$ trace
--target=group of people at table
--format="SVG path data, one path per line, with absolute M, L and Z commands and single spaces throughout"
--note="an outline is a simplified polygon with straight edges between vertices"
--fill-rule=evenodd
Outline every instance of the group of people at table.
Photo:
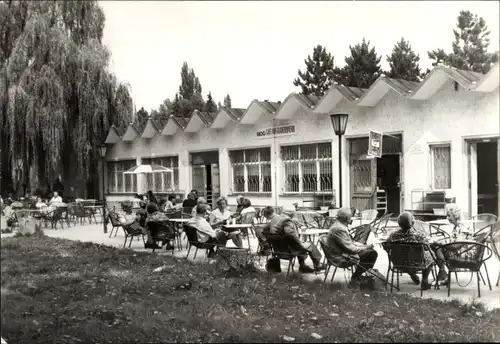
M 204 197 L 198 197 L 194 189 L 181 204 L 175 205 L 175 194 L 157 204 L 154 199 L 148 203 L 142 200 L 138 202 L 140 209 L 132 216 L 121 218 L 122 224 L 145 223 L 143 233 L 149 237 L 145 248 L 160 248 L 154 243 L 146 224 L 151 221 L 164 221 L 169 220 L 168 211 L 172 209 L 191 209 L 191 218 L 186 222 L 197 229 L 197 235 L 200 242 L 214 243 L 218 246 L 225 246 L 230 239 L 236 247 L 242 247 L 241 231 L 224 231 L 224 227 L 232 218 L 241 220 L 247 213 L 255 213 L 250 200 L 241 196 L 237 200 L 238 206 L 235 214 L 229 210 L 226 198 L 221 197 L 217 200 L 215 209 L 211 210 Z M 378 256 L 373 244 L 368 245 L 354 241 L 348 228 L 352 223 L 352 209 L 345 207 L 339 209 L 335 221 L 329 229 L 326 242 L 330 248 L 339 253 L 336 259 L 343 260 L 347 259 L 356 261 L 357 268 L 352 275 L 350 286 L 359 286 L 361 274 L 375 266 Z M 443 254 L 439 249 L 440 245 L 432 240 L 420 229 L 414 227 L 415 220 L 412 214 L 408 212 L 400 214 L 397 221 L 399 228 L 388 236 L 385 242 L 410 243 L 419 243 L 430 246 L 433 252 L 425 252 L 425 260 L 429 262 L 435 262 L 439 269 L 436 280 L 431 284 L 429 280 L 429 275 L 432 269 L 432 264 L 425 264 L 430 267 L 422 271 L 422 282 L 416 273 L 410 273 L 411 280 L 425 290 L 430 289 L 432 285 L 437 283 L 446 284 L 448 275 L 446 271 Z M 296 228 L 296 224 L 288 215 L 276 214 L 273 207 L 268 206 L 262 210 L 261 214 L 267 221 L 264 225 L 255 227 L 255 233 L 261 244 L 266 242 L 264 233 L 278 234 L 294 241 L 306 252 L 313 264 L 312 268 L 306 264 L 306 256 L 298 255 L 299 272 L 304 273 L 318 272 L 325 269 L 325 265 L 321 263 L 322 255 L 316 245 L 309 241 L 302 241 Z M 468 231 L 460 221 L 460 216 L 455 215 L 460 211 L 456 207 L 448 210 L 448 219 L 454 226 L 453 235 Z M 209 257 L 214 256 L 215 252 L 212 248 L 209 252 Z M 169 243 L 165 243 L 167 250 L 172 248 Z M 260 249 L 265 250 L 270 249 L 264 245 Z
M 42 198 L 38 196 L 34 196 L 26 195 L 27 196 L 22 198 L 17 202 L 7 198 L 5 202 L 0 196 L 0 207 L 4 215 L 9 218 L 15 211 L 15 205 L 18 204 L 22 205 L 24 208 L 24 201 L 34 205 L 35 209 L 43 213 L 49 213 L 53 211 L 59 205 L 64 204 L 63 200 L 56 190 L 52 198 L 46 202 Z

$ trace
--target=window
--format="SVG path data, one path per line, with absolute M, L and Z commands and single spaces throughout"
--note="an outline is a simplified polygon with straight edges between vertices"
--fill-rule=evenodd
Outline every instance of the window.
M 135 160 L 127 160 L 129 161 L 107 162 L 108 170 L 108 193 L 132 193 L 136 192 L 137 188 L 137 176 L 133 174 L 124 174 L 125 171 L 137 165 Z
M 271 192 L 271 161 L 270 148 L 259 148 L 257 149 L 251 149 L 230 151 L 230 159 L 232 171 L 232 192 Z
M 323 191 L 332 191 L 332 181 L 333 177 L 332 172 L 332 152 L 331 143 L 324 143 L 293 146 L 285 146 L 281 148 L 281 156 L 283 164 L 284 178 L 284 188 L 286 193 L 318 192 Z
M 178 160 L 178 156 L 171 156 L 169 157 L 147 158 L 143 158 L 143 164 L 153 164 L 163 166 L 172 169 L 172 172 L 152 173 L 146 174 L 146 190 L 151 190 L 156 193 L 158 192 L 162 193 L 163 192 L 179 191 L 179 177 Z
M 448 144 L 445 145 L 434 145 L 430 146 L 431 160 L 431 171 L 432 189 L 451 189 L 451 146 Z

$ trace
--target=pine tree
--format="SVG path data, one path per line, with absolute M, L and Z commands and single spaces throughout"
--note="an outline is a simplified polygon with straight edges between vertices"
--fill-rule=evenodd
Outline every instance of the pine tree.
M 403 38 L 395 44 L 391 54 L 387 56 L 387 62 L 389 63 L 390 69 L 387 74 L 388 77 L 393 78 L 416 82 L 420 81 L 421 71 L 419 64 L 420 57 L 412 49 L 410 43 Z
M 207 112 L 212 113 L 217 112 L 217 106 L 212 97 L 211 92 L 209 92 L 207 96 L 207 100 L 205 104 L 205 112 Z
M 222 107 L 222 105 L 220 101 L 217 103 L 217 111 L 219 111 Z
M 352 55 L 345 58 L 346 65 L 342 69 L 336 68 L 334 70 L 334 80 L 341 84 L 351 87 L 369 88 L 373 83 L 381 74 L 381 69 L 380 65 L 381 57 L 376 54 L 375 47 L 370 47 L 370 41 L 367 41 L 363 38 L 362 42 L 349 47 L 351 54 Z
M 452 44 L 452 52 L 448 54 L 444 50 L 440 49 L 428 52 L 429 59 L 434 60 L 433 67 L 440 63 L 462 70 L 468 70 L 481 73 L 487 73 L 491 67 L 493 63 L 498 62 L 498 53 L 490 53 L 488 50 L 490 43 L 490 32 L 484 19 L 468 11 L 460 11 L 457 20 L 457 29 L 452 30 L 455 38 Z
M 172 103 L 172 105 L 170 111 L 174 116 L 182 116 L 181 110 L 180 99 L 179 95 L 180 94 L 176 93 L 174 100 Z
M 134 123 L 135 123 L 138 128 L 144 128 L 149 116 L 148 112 L 143 108 L 145 107 L 141 107 L 141 109 L 135 113 Z
M 231 108 L 231 98 L 229 94 L 227 94 L 224 98 L 223 102 L 223 106 L 227 108 Z
M 294 86 L 300 86 L 303 94 L 307 95 L 312 94 L 321 97 L 328 91 L 332 84 L 332 74 L 334 66 L 333 62 L 333 58 L 331 54 L 327 52 L 323 46 L 318 45 L 314 48 L 312 58 L 310 54 L 304 61 L 306 65 L 306 70 L 303 72 L 298 69 L 298 77 L 293 82 Z

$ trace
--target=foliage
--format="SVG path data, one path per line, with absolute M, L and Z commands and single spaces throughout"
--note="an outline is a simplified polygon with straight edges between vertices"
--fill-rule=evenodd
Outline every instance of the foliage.
M 334 66 L 334 61 L 332 55 L 326 51 L 325 47 L 318 45 L 314 48 L 312 58 L 310 54 L 304 61 L 306 65 L 306 70 L 303 72 L 298 69 L 298 77 L 293 82 L 294 86 L 301 86 L 301 92 L 306 95 L 312 94 L 318 97 L 322 97 L 332 85 L 332 74 Z
M 223 102 L 223 106 L 227 108 L 232 108 L 231 98 L 229 94 L 227 94 L 224 98 Z
M 184 62 L 181 71 L 181 84 L 179 87 L 179 91 L 178 96 L 179 100 L 177 103 L 180 107 L 173 110 L 171 112 L 184 117 L 189 117 L 195 109 L 203 111 L 205 105 L 203 100 L 202 93 L 202 87 L 199 80 L 194 71 L 194 69 L 190 69 L 187 62 Z
M 211 92 L 209 92 L 207 96 L 207 100 L 205 104 L 205 108 L 204 111 L 207 112 L 212 113 L 216 113 L 218 109 L 218 108 L 212 97 Z
M 457 29 L 452 30 L 455 38 L 452 44 L 452 53 L 447 53 L 442 49 L 433 50 L 428 52 L 429 58 L 434 61 L 431 65 L 436 66 L 440 63 L 454 68 L 482 73 L 487 73 L 491 67 L 493 63 L 498 62 L 498 52 L 494 53 L 488 52 L 490 41 L 490 32 L 484 19 L 468 11 L 460 11 L 457 20 Z
M 391 54 L 387 56 L 387 62 L 389 63 L 390 69 L 387 74 L 388 77 L 393 78 L 416 82 L 420 81 L 421 73 L 419 63 L 420 57 L 412 49 L 410 43 L 403 38 L 395 44 Z
M 14 183 L 13 188 L 29 182 L 30 167 L 35 168 L 34 175 L 39 178 L 38 184 L 49 183 L 59 175 L 70 175 L 82 179 L 88 179 L 95 174 L 99 155 L 97 147 L 104 139 L 111 124 L 124 125 L 132 120 L 132 102 L 128 85 L 117 83 L 115 76 L 108 69 L 110 54 L 101 43 L 105 18 L 96 1 L 77 2 L 73 1 L 0 1 L 0 35 L 2 39 L 0 53 L 0 125 L 2 150 L 1 154 L 3 190 L 10 179 Z M 14 169 L 20 163 L 22 171 L 22 180 L 14 179 Z
M 342 69 L 335 68 L 333 72 L 335 81 L 346 86 L 350 87 L 369 88 L 373 83 L 381 74 L 381 68 L 380 66 L 381 56 L 377 55 L 374 47 L 370 47 L 370 41 L 366 41 L 364 37 L 362 42 L 349 47 L 351 54 L 350 56 L 345 57 L 346 64 Z
M 486 311 L 480 305 L 464 306 L 454 301 L 448 303 L 437 300 L 416 298 L 403 294 L 353 292 L 336 283 L 306 282 L 301 276 L 252 272 L 232 277 L 218 271 L 216 265 L 198 264 L 171 256 L 124 250 L 91 243 L 45 237 L 39 238 L 4 238 L 1 243 L 2 303 L 1 321 L 2 335 L 8 343 L 13 342 L 38 344 L 55 342 L 86 343 L 205 342 L 282 342 L 289 337 L 298 342 L 494 342 L 500 341 L 500 310 Z M 164 267 L 162 272 L 153 272 L 157 267 Z
M 147 121 L 149 116 L 149 113 L 143 108 L 145 107 L 141 107 L 141 109 L 135 113 L 134 120 L 134 122 L 138 128 L 142 128 L 145 127 Z

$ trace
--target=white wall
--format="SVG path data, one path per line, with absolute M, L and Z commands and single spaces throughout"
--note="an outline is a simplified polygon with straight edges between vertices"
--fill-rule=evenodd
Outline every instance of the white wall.
M 411 190 L 420 188 L 428 189 L 431 182 L 428 143 L 451 142 L 452 152 L 452 189 L 460 206 L 467 210 L 468 204 L 467 161 L 464 148 L 464 137 L 471 135 L 499 135 L 499 99 L 498 92 L 487 93 L 471 92 L 460 88 L 455 92 L 454 84 L 451 80 L 427 101 L 405 99 L 391 90 L 375 107 L 361 107 L 344 101 L 330 111 L 345 111 L 350 114 L 346 136 L 368 135 L 370 129 L 385 132 L 403 132 L 404 171 L 401 179 L 404 183 L 405 199 L 404 208 L 411 208 Z M 300 109 L 288 120 L 275 120 L 266 116 L 258 120 L 256 125 L 246 125 L 231 123 L 224 129 L 216 129 L 206 128 L 195 134 L 185 133 L 180 130 L 173 136 L 158 135 L 149 140 L 137 138 L 133 143 L 120 142 L 110 147 L 107 160 L 120 160 L 141 157 L 172 155 L 179 155 L 179 177 L 180 189 L 187 193 L 190 189 L 191 170 L 189 166 L 189 151 L 219 150 L 219 159 L 222 195 L 229 195 L 229 204 L 235 204 L 235 197 L 231 196 L 229 150 L 238 148 L 271 147 L 272 170 L 273 174 L 272 183 L 273 192 L 271 196 L 250 196 L 254 205 L 280 205 L 290 209 L 300 197 L 281 196 L 283 189 L 281 166 L 279 158 L 280 146 L 293 143 L 308 143 L 324 141 L 332 142 L 332 151 L 334 187 L 338 196 L 338 141 L 333 132 L 328 115 L 309 112 Z M 256 131 L 275 125 L 295 124 L 297 134 L 267 139 L 257 139 Z M 343 204 L 350 204 L 348 162 L 344 155 L 343 178 Z M 344 139 L 343 146 L 343 154 L 345 155 L 346 143 Z M 416 146 L 421 146 L 422 152 L 415 151 Z

